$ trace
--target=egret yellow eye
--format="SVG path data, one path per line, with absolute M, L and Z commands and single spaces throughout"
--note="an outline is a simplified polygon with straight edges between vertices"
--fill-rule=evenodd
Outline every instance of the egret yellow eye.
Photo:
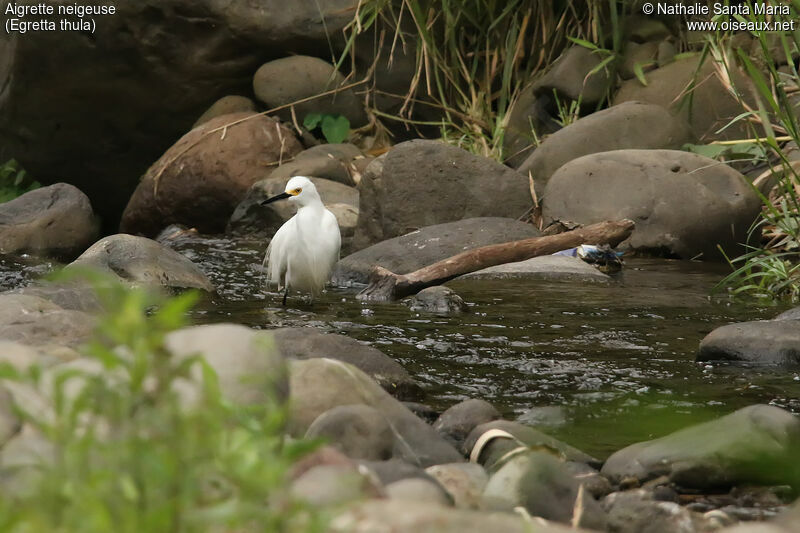
M 297 188 L 291 191 L 290 190 L 290 194 L 295 196 L 300 194 L 302 192 L 302 188 Z

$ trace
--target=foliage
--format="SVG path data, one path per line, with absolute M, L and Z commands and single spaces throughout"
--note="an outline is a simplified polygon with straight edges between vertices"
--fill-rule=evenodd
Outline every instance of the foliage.
M 303 123 L 304 127 L 310 131 L 312 131 L 319 127 L 327 142 L 332 144 L 344 142 L 348 137 L 350 130 L 350 123 L 347 118 L 339 114 L 328 114 L 312 113 L 305 116 Z
M 35 411 L 30 404 L 16 405 L 27 424 L 39 434 L 53 454 L 37 468 L 27 466 L 31 478 L 5 476 L 0 491 L 0 528 L 4 531 L 104 532 L 279 531 L 318 531 L 318 519 L 285 496 L 285 475 L 293 460 L 308 447 L 302 443 L 284 443 L 285 409 L 276 403 L 245 407 L 229 403 L 222 397 L 216 375 L 201 357 L 175 358 L 164 347 L 165 334 L 186 324 L 186 314 L 197 298 L 192 291 L 170 299 L 142 289 L 133 289 L 93 276 L 100 297 L 107 311 L 99 317 L 97 333 L 85 350 L 86 358 L 76 365 L 59 365 L 47 370 L 37 365 L 18 371 L 5 363 L 2 373 L 4 385 L 38 390 L 47 401 L 47 409 Z M 197 385 L 197 404 L 190 404 L 178 394 L 192 378 Z
M 0 203 L 6 202 L 41 186 L 38 182 L 30 179 L 26 172 L 15 159 L 10 159 L 0 166 Z

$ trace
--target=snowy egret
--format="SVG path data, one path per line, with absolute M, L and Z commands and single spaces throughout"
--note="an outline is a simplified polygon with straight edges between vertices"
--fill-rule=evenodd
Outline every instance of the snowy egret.
M 341 237 L 337 219 L 323 204 L 314 184 L 305 176 L 295 176 L 288 181 L 284 192 L 261 202 L 262 206 L 285 198 L 299 206 L 296 214 L 282 225 L 275 234 L 268 247 L 264 261 L 267 266 L 268 282 L 284 287 L 283 304 L 285 306 L 289 288 L 317 295 L 323 289 L 340 254 Z

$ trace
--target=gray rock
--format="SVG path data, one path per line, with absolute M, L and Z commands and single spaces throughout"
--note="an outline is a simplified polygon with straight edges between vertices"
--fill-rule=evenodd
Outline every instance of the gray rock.
M 467 310 L 467 306 L 463 299 L 451 289 L 443 286 L 435 286 L 424 289 L 404 302 L 412 311 L 418 311 L 430 313 L 448 314 L 462 312 Z
M 612 492 L 612 487 L 610 481 L 599 473 L 599 471 L 584 463 L 578 462 L 568 461 L 564 463 L 564 469 L 595 498 L 600 498 Z
M 358 463 L 370 470 L 379 480 L 384 485 L 388 485 L 392 483 L 403 479 L 416 478 L 427 480 L 435 479 L 423 469 L 418 466 L 413 465 L 401 459 L 394 458 L 389 460 L 379 461 L 369 461 L 363 460 Z
M 563 463 L 550 454 L 539 452 L 530 452 L 516 455 L 505 462 L 489 479 L 484 491 L 482 500 L 485 508 L 500 511 L 511 511 L 517 507 L 524 507 L 529 514 L 558 522 L 603 530 L 605 525 L 605 516 L 597 501 L 583 491 L 578 483 L 564 468 Z
M 95 289 L 89 284 L 79 280 L 67 282 L 53 282 L 41 281 L 33 285 L 14 290 L 13 293 L 42 298 L 48 300 L 65 309 L 94 313 L 102 311 L 102 305 Z
M 98 237 L 98 224 L 88 197 L 75 187 L 65 183 L 58 183 L 47 187 L 43 187 L 26 193 L 10 201 L 0 204 L 0 252 L 7 254 L 16 254 L 25 253 L 71 259 L 79 254 Z
M 330 63 L 315 57 L 295 55 L 265 63 L 256 71 L 253 81 L 253 87 L 256 97 L 270 109 L 279 107 L 347 85 L 345 78 Z M 352 89 L 346 89 L 330 96 L 318 98 L 294 106 L 297 118 L 301 123 L 307 115 L 312 113 L 331 114 L 341 114 L 349 120 L 352 127 L 357 127 L 366 124 L 368 120 L 363 104 Z M 291 120 L 291 110 L 286 109 L 276 112 L 284 120 Z
M 206 276 L 197 266 L 184 256 L 150 239 L 126 234 L 119 234 L 102 238 L 65 268 L 83 268 L 96 270 L 114 275 L 122 281 L 149 286 L 179 288 L 195 288 L 211 292 L 215 289 Z
M 321 414 L 310 426 L 306 433 L 305 438 L 323 438 L 326 442 L 352 459 L 375 460 L 373 461 L 386 460 L 391 457 L 394 444 L 394 435 L 391 428 L 380 412 L 373 408 L 365 405 L 356 404 L 335 407 Z
M 552 93 L 537 96 L 534 84 L 530 84 L 523 88 L 518 97 L 511 105 L 507 114 L 507 125 L 503 140 L 505 158 L 504 163 L 514 168 L 519 167 L 533 152 L 536 148 L 536 144 L 547 136 L 559 130 L 561 126 L 553 117 L 555 105 Z
M 341 361 L 353 365 L 368 375 L 386 390 L 396 397 L 407 397 L 419 392 L 419 385 L 401 365 L 378 349 L 346 336 L 332 333 L 323 333 L 312 328 L 300 327 L 298 328 L 283 328 L 270 331 L 277 348 L 286 359 L 309 359 L 322 357 Z
M 530 172 L 539 193 L 543 193 L 550 178 L 565 163 L 582 156 L 594 153 L 623 149 L 677 149 L 691 140 L 688 126 L 681 118 L 673 116 L 661 106 L 636 102 L 628 102 L 594 113 L 582 118 L 547 137 L 517 170 L 526 175 Z
M 438 482 L 419 478 L 407 478 L 396 481 L 385 486 L 385 490 L 389 499 L 430 504 L 437 504 L 443 506 L 453 506 L 452 498 Z
M 478 426 L 501 418 L 500 412 L 487 401 L 479 399 L 468 399 L 452 406 L 442 413 L 433 425 L 434 429 L 461 451 L 466 453 L 464 446 L 468 435 Z
M 290 432 L 294 435 L 303 435 L 314 420 L 322 413 L 338 405 L 363 404 L 373 407 L 381 413 L 392 428 L 395 438 L 395 448 L 393 456 L 422 467 L 461 460 L 460 454 L 436 432 L 385 391 L 367 375 L 352 365 L 330 359 L 318 358 L 304 361 L 290 360 Z
M 637 65 L 642 72 L 648 72 L 657 68 L 657 61 L 659 50 L 659 43 L 655 41 L 649 41 L 641 43 L 631 41 L 625 44 L 622 61 L 619 67 L 619 74 L 622 79 L 627 80 L 635 78 Z
M 778 315 L 774 320 L 789 320 L 800 319 L 800 307 L 796 307 L 786 311 Z
M 765 405 L 752 405 L 715 420 L 689 427 L 661 438 L 632 445 L 613 454 L 603 466 L 601 472 L 615 484 L 628 477 L 644 481 L 665 475 L 673 482 L 683 487 L 698 489 L 723 488 L 741 484 L 788 485 L 800 486 L 800 470 L 795 459 L 800 452 L 800 420 L 792 414 L 777 407 Z
M 660 253 L 667 252 L 688 259 L 700 256 L 707 260 L 724 258 L 716 246 L 721 245 L 728 255 L 735 254 L 747 240 L 749 228 L 760 212 L 761 202 L 743 175 L 725 165 L 696 154 L 670 150 L 618 150 L 583 156 L 564 165 L 553 175 L 546 189 L 543 215 L 546 221 L 557 220 L 585 224 L 628 218 L 637 223 L 633 234 L 620 247 Z
M 175 357 L 184 358 L 201 355 L 217 375 L 221 392 L 229 401 L 244 405 L 262 405 L 269 402 L 283 402 L 288 396 L 289 387 L 285 361 L 280 352 L 272 347 L 268 333 L 236 324 L 221 324 L 188 327 L 172 332 L 165 339 L 165 346 Z M 186 387 L 181 390 L 188 404 L 196 398 L 198 384 L 203 383 L 200 365 L 193 365 L 192 372 L 193 382 L 185 381 Z
M 653 501 L 645 490 L 638 490 L 612 493 L 605 498 L 602 503 L 607 512 L 607 530 L 622 533 L 694 533 L 698 530 L 692 512 L 673 502 Z
M 309 148 L 297 154 L 294 159 L 279 166 L 269 174 L 268 179 L 283 179 L 285 183 L 291 177 L 299 175 L 326 179 L 350 186 L 356 186 L 358 182 L 354 179 L 365 169 L 371 159 L 366 158 L 356 146 L 346 143 L 340 144 L 323 144 Z
M 504 217 L 517 218 L 525 215 L 533 205 L 527 177 L 490 159 L 478 156 L 439 141 L 416 140 L 397 144 L 386 155 L 371 162 L 360 181 L 361 210 L 354 240 L 355 249 L 361 249 L 380 241 L 403 235 L 423 227 L 473 217 Z
M 603 61 L 604 57 L 584 47 L 575 45 L 563 52 L 544 76 L 534 84 L 536 94 L 551 94 L 555 90 L 558 94 L 559 98 L 566 101 L 561 104 L 569 104 L 568 100 L 576 101 L 580 100 L 582 106 L 591 107 L 600 102 L 607 94 L 611 87 L 612 81 L 608 69 L 602 68 L 591 75 L 588 74 Z
M 503 264 L 483 269 L 456 278 L 462 280 L 509 279 L 591 282 L 608 283 L 612 279 L 606 274 L 601 272 L 596 268 L 580 259 L 575 257 L 547 255 L 532 258 L 524 261 Z
M 153 237 L 170 224 L 181 224 L 195 228 L 204 233 L 217 233 L 223 231 L 235 208 L 245 197 L 253 184 L 264 177 L 269 166 L 290 158 L 301 151 L 302 147 L 292 131 L 272 118 L 245 112 L 219 116 L 188 132 L 166 151 L 147 171 L 125 207 L 120 224 L 120 232 Z
M 339 506 L 380 495 L 382 491 L 374 483 L 370 477 L 353 466 L 341 465 L 321 465 L 312 468 L 293 481 L 289 489 L 290 494 L 298 500 L 317 507 L 328 507 Z
M 471 218 L 463 220 L 425 227 L 408 234 L 381 242 L 347 256 L 338 262 L 332 276 L 333 284 L 341 286 L 350 286 L 354 284 L 366 284 L 374 266 L 378 265 L 398 274 L 405 274 L 470 249 L 477 247 L 539 236 L 541 234 L 533 225 L 506 218 Z
M 197 120 L 192 127 L 195 128 L 217 117 L 228 114 L 235 113 L 252 113 L 256 112 L 256 105 L 250 98 L 236 95 L 229 95 L 221 98 L 209 107 Z
M 488 480 L 488 476 L 482 466 L 474 463 L 452 463 L 428 467 L 425 472 L 435 479 L 447 492 L 451 496 L 456 507 L 464 509 L 480 509 L 482 494 Z
M 716 328 L 701 341 L 696 361 L 728 361 L 772 364 L 795 365 L 800 363 L 800 318 L 785 318 L 776 320 L 756 321 L 731 324 Z
M 35 296 L 3 292 L 0 296 L 0 339 L 13 341 L 32 346 L 64 346 L 75 347 L 87 341 L 93 333 L 95 322 L 93 317 L 83 312 L 64 309 L 52 302 Z

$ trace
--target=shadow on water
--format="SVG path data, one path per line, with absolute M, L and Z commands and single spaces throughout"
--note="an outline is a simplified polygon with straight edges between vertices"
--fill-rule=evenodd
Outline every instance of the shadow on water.
M 265 244 L 257 241 L 197 239 L 172 244 L 204 269 L 219 289 L 219 297 L 197 309 L 198 322 L 232 321 L 259 328 L 306 326 L 347 335 L 374 345 L 403 364 L 425 388 L 425 402 L 440 411 L 465 398 L 485 398 L 511 418 L 518 418 L 601 458 L 630 443 L 657 437 L 694 422 L 706 420 L 753 403 L 771 403 L 800 413 L 800 369 L 706 365 L 693 362 L 699 341 L 713 328 L 730 322 L 770 318 L 782 310 L 709 299 L 710 290 L 727 270 L 725 265 L 662 260 L 631 259 L 618 281 L 611 285 L 514 281 L 455 281 L 448 284 L 469 303 L 469 312 L 454 316 L 416 314 L 401 304 L 361 304 L 353 291 L 332 289 L 311 305 L 290 297 L 290 307 L 281 308 L 279 294 L 265 290 L 259 272 Z

